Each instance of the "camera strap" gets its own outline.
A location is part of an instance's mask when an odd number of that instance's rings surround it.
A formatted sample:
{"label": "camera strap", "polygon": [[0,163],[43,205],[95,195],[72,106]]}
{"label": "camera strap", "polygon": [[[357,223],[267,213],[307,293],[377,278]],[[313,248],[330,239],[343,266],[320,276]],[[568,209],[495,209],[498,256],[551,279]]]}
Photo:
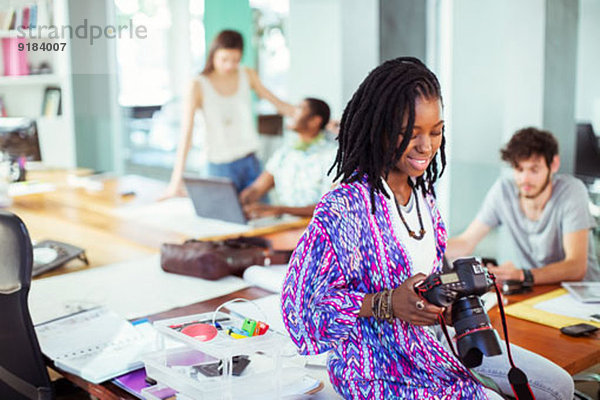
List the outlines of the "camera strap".
{"label": "camera strap", "polygon": [[500,291],[497,285],[494,274],[490,274],[493,281],[497,297],[506,345],[509,362],[511,366],[508,375],[509,382],[517,400],[536,400],[529,385],[527,377],[525,373],[515,365],[512,357],[505,314]]}
{"label": "camera strap", "polygon": [[[500,292],[496,283],[494,275],[490,274],[494,283],[503,329],[509,362],[511,366],[508,375],[508,379],[514,394],[517,400],[536,400],[528,383],[527,375],[515,365],[511,353],[506,320]],[[473,378],[484,386],[499,393],[499,389],[496,384],[488,379],[482,379],[481,375],[470,369],[467,369]],[[453,355],[460,360],[449,335],[443,314],[439,314],[438,318],[442,330],[448,342]]]}
{"label": "camera strap", "polygon": [[[471,368],[467,368],[467,370],[473,379],[485,387],[494,391],[494,392],[501,393],[500,389],[494,381],[490,378],[478,373]],[[440,314],[438,318],[439,320],[440,326],[449,344],[451,351],[455,358],[460,359],[452,343],[443,314]]]}

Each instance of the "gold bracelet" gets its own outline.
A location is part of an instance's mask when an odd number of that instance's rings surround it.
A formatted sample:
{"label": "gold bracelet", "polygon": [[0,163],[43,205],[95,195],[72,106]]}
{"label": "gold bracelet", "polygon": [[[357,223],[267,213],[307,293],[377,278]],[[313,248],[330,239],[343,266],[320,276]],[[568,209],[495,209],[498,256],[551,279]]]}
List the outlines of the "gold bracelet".
{"label": "gold bracelet", "polygon": [[378,292],[374,294],[372,300],[372,312],[374,317],[378,320],[379,320],[379,310],[380,296],[380,292]]}
{"label": "gold bracelet", "polygon": [[374,317],[379,321],[386,321],[392,323],[395,318],[393,307],[393,301],[392,303],[394,289],[385,289],[380,292],[374,294],[371,300],[371,309]]}
{"label": "gold bracelet", "polygon": [[389,318],[389,322],[392,323],[394,321],[395,315],[393,307],[393,295],[395,288],[394,289],[390,289],[388,293],[388,298],[387,300],[388,304]]}

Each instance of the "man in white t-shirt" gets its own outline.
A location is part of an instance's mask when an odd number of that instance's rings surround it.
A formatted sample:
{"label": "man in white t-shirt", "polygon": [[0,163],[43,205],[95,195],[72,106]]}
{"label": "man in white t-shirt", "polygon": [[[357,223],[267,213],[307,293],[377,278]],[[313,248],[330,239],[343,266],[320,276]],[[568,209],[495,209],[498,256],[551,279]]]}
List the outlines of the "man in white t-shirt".
{"label": "man in white t-shirt", "polygon": [[[332,187],[332,178],[328,176],[328,171],[334,161],[337,145],[325,137],[323,130],[329,121],[330,115],[330,109],[324,101],[313,98],[306,98],[299,105],[289,128],[297,133],[295,140],[290,141],[277,150],[267,163],[264,172],[247,188],[240,193],[240,200],[247,215],[252,218],[274,215],[288,214],[307,217],[311,217],[318,200]],[[264,204],[258,201],[271,189],[275,189],[279,205]]]}
{"label": "man in white t-shirt", "polygon": [[589,211],[589,200],[586,188],[582,182],[571,176],[557,173],[560,164],[557,141],[550,133],[534,128],[525,128],[515,133],[507,145],[501,152],[503,160],[509,162],[513,168],[513,178],[500,177],[489,191],[479,212],[474,220],[464,232],[448,241],[446,256],[450,258],[471,254],[477,244],[495,227],[503,224],[510,234],[508,243],[504,244],[500,255],[504,262],[489,269],[502,281],[521,281],[528,285],[558,283],[564,281],[600,281],[600,273],[591,230],[595,227],[595,222]]}

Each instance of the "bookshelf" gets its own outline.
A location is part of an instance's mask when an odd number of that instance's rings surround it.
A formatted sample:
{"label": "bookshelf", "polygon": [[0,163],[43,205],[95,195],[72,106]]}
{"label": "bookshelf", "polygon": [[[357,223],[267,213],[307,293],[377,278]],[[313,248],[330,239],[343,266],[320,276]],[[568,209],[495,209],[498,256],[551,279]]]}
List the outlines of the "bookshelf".
{"label": "bookshelf", "polygon": [[0,76],[0,87],[7,87],[17,85],[44,85],[59,86],[61,83],[61,76],[54,74],[39,74],[37,75],[13,76]]}
{"label": "bookshelf", "polygon": [[[36,29],[23,29],[19,32],[15,29],[0,29],[0,93],[7,117],[27,117],[35,119],[37,124],[43,163],[51,167],[74,167],[76,163],[71,64],[71,40],[68,36],[58,39],[47,34],[48,30],[40,32]],[[33,5],[43,10],[46,15],[40,23],[45,25],[64,26],[69,24],[68,9],[68,0],[18,0],[10,3],[16,14]],[[60,91],[60,113],[44,114],[44,103],[49,101],[48,90]],[[24,57],[30,74],[23,75],[27,70],[18,69],[6,70],[7,56],[12,57]],[[66,43],[61,51],[40,50],[39,47],[43,44]],[[30,44],[21,51],[17,49],[18,43]],[[48,107],[47,110],[55,110],[59,107]],[[38,49],[34,51],[32,47],[35,42]],[[56,101],[57,97],[53,95],[52,100]],[[5,46],[11,46],[8,51]]]}

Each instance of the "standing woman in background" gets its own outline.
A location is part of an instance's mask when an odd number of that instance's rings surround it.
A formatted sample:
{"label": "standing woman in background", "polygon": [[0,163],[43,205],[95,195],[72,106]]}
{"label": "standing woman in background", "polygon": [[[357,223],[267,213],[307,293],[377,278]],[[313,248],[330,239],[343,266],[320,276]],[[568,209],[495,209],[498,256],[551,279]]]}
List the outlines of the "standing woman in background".
{"label": "standing woman in background", "polygon": [[199,108],[203,111],[206,128],[204,144],[208,161],[207,168],[208,175],[228,178],[232,180],[238,192],[242,190],[256,179],[260,173],[260,164],[255,154],[259,147],[259,140],[252,113],[250,88],[254,90],[258,96],[271,102],[280,114],[287,116],[293,115],[295,108],[291,105],[280,100],[263,85],[254,69],[239,65],[243,52],[243,37],[238,31],[224,30],[217,35],[211,44],[205,67],[201,74],[192,80],[184,108],[183,133],[177,149],[175,164],[165,198],[185,195],[182,182],[182,177],[191,145],[195,113]]}

